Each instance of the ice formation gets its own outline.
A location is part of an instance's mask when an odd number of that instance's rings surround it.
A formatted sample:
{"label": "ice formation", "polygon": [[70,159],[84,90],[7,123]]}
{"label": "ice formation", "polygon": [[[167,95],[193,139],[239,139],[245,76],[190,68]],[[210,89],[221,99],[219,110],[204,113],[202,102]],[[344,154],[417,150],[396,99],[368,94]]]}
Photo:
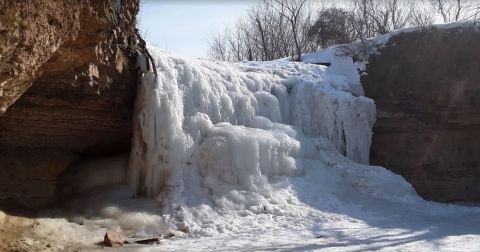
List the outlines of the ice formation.
{"label": "ice formation", "polygon": [[[333,169],[342,178],[333,188],[337,188],[345,183],[360,192],[380,197],[390,185],[397,184],[396,188],[389,193],[390,197],[409,198],[416,197],[412,188],[399,177],[381,168],[366,168],[358,163],[368,164],[369,151],[375,114],[375,104],[371,99],[355,94],[353,86],[358,91],[359,82],[357,68],[340,57],[330,70],[323,66],[285,61],[228,63],[183,58],[151,47],[158,74],[157,78],[150,72],[145,72],[137,94],[135,128],[132,151],[127,179],[130,187],[140,194],[159,197],[170,222],[179,225],[187,225],[193,230],[209,234],[232,229],[234,225],[215,223],[220,215],[237,211],[252,213],[270,212],[281,215],[287,214],[289,207],[301,204],[291,185],[291,179],[304,176],[316,169]],[[323,178],[317,178],[319,183],[331,184],[335,179],[330,175]],[[338,71],[344,66],[344,72]]]}

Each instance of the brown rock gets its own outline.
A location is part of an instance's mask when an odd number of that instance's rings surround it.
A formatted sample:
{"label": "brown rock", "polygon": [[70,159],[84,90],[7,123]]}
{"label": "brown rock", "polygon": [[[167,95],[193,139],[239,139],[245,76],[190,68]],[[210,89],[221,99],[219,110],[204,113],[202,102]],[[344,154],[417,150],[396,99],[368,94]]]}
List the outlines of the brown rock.
{"label": "brown rock", "polygon": [[53,201],[57,176],[74,162],[82,158],[94,156],[99,157],[121,154],[129,151],[131,131],[131,121],[137,78],[135,59],[131,53],[135,45],[135,19],[139,6],[139,1],[113,0],[100,1],[88,0],[58,1],[50,0],[25,1],[0,0],[0,112],[0,145],[0,204],[10,206],[14,203],[33,207],[40,206]]}
{"label": "brown rock", "polygon": [[445,30],[431,29],[394,36],[385,47],[379,50],[380,54],[371,56],[367,70],[368,74],[361,79],[366,95],[374,99],[377,106],[377,122],[374,127],[374,134],[371,152],[371,163],[381,165],[405,177],[423,198],[438,201],[469,201],[480,200],[480,134],[480,32],[473,25],[466,28]]}
{"label": "brown rock", "polygon": [[110,247],[117,248],[122,247],[125,241],[125,240],[122,235],[113,231],[107,231],[104,237],[104,243],[105,245]]}

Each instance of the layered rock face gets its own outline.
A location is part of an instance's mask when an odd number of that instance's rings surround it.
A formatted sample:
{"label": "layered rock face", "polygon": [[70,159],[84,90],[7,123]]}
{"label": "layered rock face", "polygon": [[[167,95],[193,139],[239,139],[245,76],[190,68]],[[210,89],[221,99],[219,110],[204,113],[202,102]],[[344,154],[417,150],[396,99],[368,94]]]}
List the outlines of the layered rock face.
{"label": "layered rock face", "polygon": [[378,120],[375,126],[371,154],[371,163],[384,166],[405,177],[425,199],[439,201],[469,201],[480,200],[480,33],[476,27],[471,27],[448,29],[431,29],[410,33],[404,33],[393,37],[385,47],[379,50],[380,54],[371,56],[366,75],[362,80],[366,95],[376,100]]}
{"label": "layered rock face", "polygon": [[128,152],[131,133],[131,119],[137,79],[133,52],[136,43],[135,30],[135,17],[139,7],[138,0],[118,0],[96,1],[92,0],[60,1],[45,0],[33,1],[18,1],[0,0],[0,186],[0,204],[9,205],[16,203],[31,206],[43,205],[54,200],[56,180],[61,173],[75,162],[87,157],[112,155]]}

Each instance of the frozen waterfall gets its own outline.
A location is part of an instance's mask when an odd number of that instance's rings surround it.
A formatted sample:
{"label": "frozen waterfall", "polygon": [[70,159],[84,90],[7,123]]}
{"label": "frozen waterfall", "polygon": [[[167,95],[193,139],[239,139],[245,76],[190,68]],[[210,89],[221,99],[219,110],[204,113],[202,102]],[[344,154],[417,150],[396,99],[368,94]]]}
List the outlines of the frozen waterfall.
{"label": "frozen waterfall", "polygon": [[[232,155],[228,165],[235,169],[251,169],[259,172],[263,169],[276,170],[275,174],[292,174],[291,170],[296,170],[295,157],[299,155],[299,142],[292,133],[305,135],[312,138],[323,137],[331,141],[338,150],[352,160],[364,164],[368,164],[373,122],[375,118],[375,106],[372,100],[362,96],[356,97],[347,90],[337,90],[334,76],[325,77],[325,67],[315,65],[281,61],[270,63],[246,63],[232,64],[181,58],[169,55],[161,51],[153,49],[159,73],[157,81],[149,72],[145,75],[142,84],[139,88],[136,111],[137,119],[134,155],[130,172],[131,186],[149,195],[155,195],[162,191],[167,179],[178,165],[197,163],[195,156],[199,150],[204,150],[207,143],[213,144],[210,148],[221,145],[219,138],[228,143],[228,153],[222,155]],[[212,162],[219,158],[209,157],[214,160],[201,160],[200,164]],[[236,163],[235,158],[241,158],[241,163]]]}
{"label": "frozen waterfall", "polygon": [[[288,205],[298,205],[298,199],[288,185],[288,178],[303,176],[308,169],[332,167],[349,174],[342,174],[343,182],[367,192],[375,194],[384,189],[375,189],[375,181],[366,186],[361,179],[373,171],[388,174],[379,179],[379,184],[399,183],[396,193],[401,197],[414,194],[410,186],[401,179],[382,168],[365,171],[365,167],[357,163],[368,164],[369,151],[375,114],[375,104],[372,100],[363,96],[355,96],[350,90],[345,77],[339,71],[331,72],[323,66],[285,61],[229,63],[184,58],[151,48],[157,66],[158,78],[146,71],[139,86],[135,110],[134,135],[128,178],[129,185],[139,194],[158,197],[171,221],[203,232],[214,233],[230,227],[226,224],[214,224],[219,215],[228,211],[267,212],[279,214],[288,212]],[[338,152],[342,154],[354,162],[342,157]],[[329,178],[320,178],[319,183]]]}

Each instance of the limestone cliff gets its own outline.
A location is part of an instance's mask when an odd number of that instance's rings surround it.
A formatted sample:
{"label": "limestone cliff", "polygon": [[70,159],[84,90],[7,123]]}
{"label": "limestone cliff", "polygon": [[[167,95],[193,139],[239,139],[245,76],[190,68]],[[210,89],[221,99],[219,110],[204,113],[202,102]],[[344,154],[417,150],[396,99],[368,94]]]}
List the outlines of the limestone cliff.
{"label": "limestone cliff", "polygon": [[394,36],[384,48],[380,49],[379,54],[371,56],[366,75],[362,80],[366,95],[374,99],[377,105],[377,122],[375,126],[371,155],[371,163],[384,166],[405,177],[415,188],[420,195],[427,199],[439,201],[465,201],[480,200],[480,33],[477,27],[472,26],[467,28],[443,29],[428,29]]}
{"label": "limestone cliff", "polygon": [[89,156],[105,156],[127,152],[130,144],[132,107],[135,95],[136,72],[133,52],[136,43],[135,30],[135,19],[139,6],[138,0],[108,0],[104,1],[84,0],[61,1],[43,0],[16,1],[12,0],[0,0],[0,186],[0,203],[12,205],[12,202],[30,206],[41,205],[52,200],[57,176],[76,161]]}

